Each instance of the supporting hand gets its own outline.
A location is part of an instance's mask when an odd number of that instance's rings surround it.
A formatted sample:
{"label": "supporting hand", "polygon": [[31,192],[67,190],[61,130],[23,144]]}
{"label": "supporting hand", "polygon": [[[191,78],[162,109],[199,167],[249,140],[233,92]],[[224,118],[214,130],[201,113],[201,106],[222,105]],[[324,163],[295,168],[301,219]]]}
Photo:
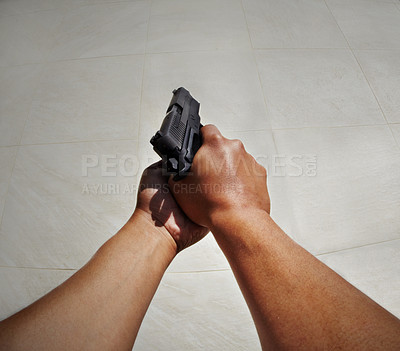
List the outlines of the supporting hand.
{"label": "supporting hand", "polygon": [[146,169],[143,174],[139,188],[136,212],[140,211],[160,229],[165,234],[174,240],[178,252],[202,239],[208,232],[207,228],[196,224],[189,219],[181,209],[175,200],[168,185],[168,177],[162,174],[161,162],[157,162]]}

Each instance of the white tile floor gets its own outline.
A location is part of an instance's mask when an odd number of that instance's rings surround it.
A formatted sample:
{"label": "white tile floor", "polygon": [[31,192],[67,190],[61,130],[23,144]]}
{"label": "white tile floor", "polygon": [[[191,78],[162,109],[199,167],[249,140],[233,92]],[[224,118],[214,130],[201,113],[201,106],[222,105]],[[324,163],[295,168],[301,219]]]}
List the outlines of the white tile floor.
{"label": "white tile floor", "polygon": [[[0,318],[6,317],[34,300],[64,280],[89,259],[98,247],[124,223],[135,204],[135,195],[129,187],[136,183],[135,169],[143,169],[149,160],[157,160],[147,140],[159,126],[173,88],[184,85],[199,99],[204,122],[217,124],[228,137],[242,139],[247,149],[268,168],[273,217],[295,239],[343,276],[396,315],[400,315],[400,4],[398,0],[212,0],[0,0]],[[179,254],[165,275],[137,339],[136,350],[258,350],[259,346],[254,326],[227,263],[211,235],[197,245]],[[120,168],[121,155],[136,156]],[[111,175],[101,177],[102,167],[108,166]],[[86,177],[83,167],[85,161],[90,167]],[[112,186],[119,186],[120,194],[113,194]]]}

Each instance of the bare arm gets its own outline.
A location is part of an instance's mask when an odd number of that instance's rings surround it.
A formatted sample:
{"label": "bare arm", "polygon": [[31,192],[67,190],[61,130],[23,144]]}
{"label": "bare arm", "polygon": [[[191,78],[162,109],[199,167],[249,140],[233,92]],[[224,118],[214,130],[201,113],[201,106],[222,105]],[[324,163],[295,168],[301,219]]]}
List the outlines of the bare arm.
{"label": "bare arm", "polygon": [[[196,222],[209,227],[227,258],[237,279],[254,319],[263,349],[302,350],[326,349],[367,350],[393,350],[400,346],[400,321],[330,269],[293,241],[269,217],[270,205],[266,182],[266,172],[244,149],[240,142],[225,139],[214,126],[205,126],[202,130],[204,143],[196,155],[192,169],[194,175],[176,183],[170,182],[179,203],[187,214]],[[187,191],[191,182],[200,186],[199,191]]]}
{"label": "bare arm", "polygon": [[2,350],[63,349],[67,350],[108,349],[127,350],[132,347],[142,319],[166,268],[173,258],[176,250],[167,237],[157,231],[153,224],[140,213],[136,213],[132,218],[114,237],[101,247],[89,263],[63,284],[35,303],[1,323],[0,336]]}
{"label": "bare arm", "polygon": [[237,218],[229,223],[225,220],[216,223],[212,230],[219,244],[229,261],[250,309],[255,322],[263,349],[301,350],[320,349],[365,350],[394,350],[400,346],[400,323],[398,319],[373,301],[293,241],[264,213],[252,212],[247,214],[243,212],[231,214],[230,218]]}
{"label": "bare arm", "polygon": [[88,264],[60,286],[30,306],[0,323],[0,350],[131,350],[144,315],[166,269],[178,251],[190,245],[204,236],[208,230],[196,225],[185,216],[176,204],[166,187],[160,192],[160,185],[166,184],[166,179],[162,177],[159,165],[153,165],[142,179],[137,208],[130,220],[119,232],[101,247]]}

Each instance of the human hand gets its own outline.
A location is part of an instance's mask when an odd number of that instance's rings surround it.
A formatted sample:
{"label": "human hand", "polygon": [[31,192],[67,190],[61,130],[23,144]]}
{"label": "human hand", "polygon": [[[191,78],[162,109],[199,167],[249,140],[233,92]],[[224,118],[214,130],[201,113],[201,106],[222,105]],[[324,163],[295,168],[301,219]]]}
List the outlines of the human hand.
{"label": "human hand", "polygon": [[196,224],[187,217],[178,205],[170,191],[168,184],[168,177],[162,175],[161,161],[150,165],[143,173],[139,187],[137,200],[136,213],[139,211],[149,219],[154,225],[172,238],[176,244],[178,252],[190,246],[203,238],[208,233],[209,229]]}
{"label": "human hand", "polygon": [[212,125],[206,125],[201,129],[203,144],[196,154],[191,169],[192,174],[177,182],[170,179],[169,184],[175,198],[183,210],[194,222],[212,229],[215,221],[219,218],[250,214],[250,211],[263,211],[269,214],[270,210],[270,201],[267,188],[265,168],[258,164],[252,156],[246,152],[241,141],[237,140],[231,140],[224,138],[216,127]]}

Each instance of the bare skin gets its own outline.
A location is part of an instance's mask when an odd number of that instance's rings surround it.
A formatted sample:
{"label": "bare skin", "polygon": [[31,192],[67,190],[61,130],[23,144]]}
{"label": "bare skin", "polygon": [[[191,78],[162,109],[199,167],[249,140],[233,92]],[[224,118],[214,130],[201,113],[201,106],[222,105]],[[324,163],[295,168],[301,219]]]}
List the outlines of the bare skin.
{"label": "bare skin", "polygon": [[126,225],[100,249],[89,263],[63,284],[35,303],[0,323],[0,350],[50,350],[131,349],[145,313],[165,270],[177,252],[201,239],[210,228],[229,261],[250,309],[264,350],[395,350],[400,344],[400,321],[339,276],[290,239],[270,218],[270,203],[266,182],[266,172],[245,150],[241,142],[225,139],[213,125],[202,128],[203,145],[196,155],[192,168],[193,174],[179,182],[168,181],[161,174],[159,165],[153,165],[143,177],[136,210]]}
{"label": "bare skin", "polygon": [[33,304],[0,323],[0,349],[9,351],[17,350],[131,350],[140,325],[153,296],[166,269],[179,250],[186,248],[206,235],[208,229],[195,224],[184,215],[168,190],[167,179],[161,175],[160,163],[149,168],[142,178],[136,209],[131,218],[118,233],[102,246],[90,261],[67,281]]}
{"label": "bare skin", "polygon": [[[192,175],[176,183],[170,180],[170,186],[179,204],[192,220],[210,228],[231,266],[254,319],[263,350],[394,350],[400,348],[400,321],[394,316],[366,296],[289,238],[270,217],[270,202],[266,184],[266,172],[245,150],[240,141],[225,139],[215,126],[206,126],[202,128],[203,145],[196,155],[192,170]],[[190,191],[190,184],[200,185]]]}

